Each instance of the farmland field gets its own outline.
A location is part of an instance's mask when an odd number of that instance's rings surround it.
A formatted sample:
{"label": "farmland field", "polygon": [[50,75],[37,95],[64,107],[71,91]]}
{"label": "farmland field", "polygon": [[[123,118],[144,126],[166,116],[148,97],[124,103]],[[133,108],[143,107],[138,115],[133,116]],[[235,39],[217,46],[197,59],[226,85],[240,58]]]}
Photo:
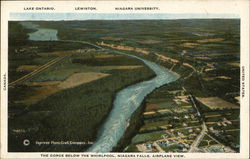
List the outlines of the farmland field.
{"label": "farmland field", "polygon": [[[240,92],[240,19],[182,19],[180,20],[121,20],[51,21],[35,21],[23,22],[13,21],[9,22],[9,67],[8,120],[8,146],[10,152],[79,152],[86,151],[101,140],[102,133],[106,130],[105,125],[110,119],[110,115],[122,115],[135,109],[131,116],[117,120],[118,123],[124,121],[120,126],[126,130],[122,135],[120,130],[112,132],[110,138],[121,135],[118,142],[109,149],[116,152],[194,152],[212,152],[214,148],[221,152],[239,152],[240,146]],[[121,100],[122,106],[134,103],[132,108],[125,107],[119,112],[115,114],[116,99],[118,95],[127,99]],[[59,142],[82,142],[85,144],[37,144],[42,141]],[[43,35],[49,30],[53,35],[52,39],[45,36],[40,39],[36,32],[42,31]],[[203,136],[196,148],[192,149],[193,144],[199,136]],[[31,142],[29,146],[22,145],[25,138]],[[153,89],[154,84],[168,80],[172,83],[157,84]],[[141,96],[145,91],[144,87],[151,91]],[[170,77],[177,77],[172,81]],[[223,146],[228,148],[223,151]]]}
{"label": "farmland field", "polygon": [[[23,75],[33,71],[39,66],[33,64],[44,64],[58,57],[69,56],[65,58],[31,78],[9,89],[9,95],[10,99],[9,108],[9,121],[10,125],[9,130],[9,147],[10,151],[82,151],[91,145],[56,146],[47,145],[37,146],[35,141],[44,140],[55,140],[53,141],[63,140],[93,142],[96,137],[98,128],[112,107],[112,101],[116,92],[126,86],[141,80],[152,78],[155,75],[141,62],[125,56],[118,55],[102,52],[92,48],[82,46],[80,47],[71,47],[71,50],[62,51],[56,44],[51,52],[47,52],[42,49],[45,45],[38,44],[35,51],[31,52],[29,56],[30,60],[26,65],[21,61],[27,54],[20,55],[20,60],[20,65],[15,73],[16,75],[22,70]],[[31,146],[27,147],[22,146],[22,142],[27,136],[31,142]],[[21,47],[29,48],[29,40],[26,45],[12,46],[11,44],[10,51],[15,49],[15,47]],[[10,25],[18,25],[18,23],[14,22]],[[10,69],[16,66],[9,65]],[[16,95],[22,93],[21,97]],[[10,56],[10,63],[13,57]],[[65,128],[70,131],[64,131]],[[58,50],[54,49],[58,47]],[[90,131],[85,131],[87,129]]]}
{"label": "farmland field", "polygon": [[207,106],[211,109],[239,109],[239,106],[232,104],[223,100],[218,98],[219,97],[211,97],[207,98],[197,98],[198,100],[199,101]]}

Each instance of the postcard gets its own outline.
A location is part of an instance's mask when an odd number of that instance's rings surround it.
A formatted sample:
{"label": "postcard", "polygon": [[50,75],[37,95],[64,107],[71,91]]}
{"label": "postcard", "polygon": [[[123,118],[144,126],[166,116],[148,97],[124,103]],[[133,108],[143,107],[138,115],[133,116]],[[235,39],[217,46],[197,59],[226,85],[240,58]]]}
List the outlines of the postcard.
{"label": "postcard", "polygon": [[190,1],[48,1],[1,1],[1,8],[1,158],[7,159],[28,158],[161,158],[227,158],[244,159],[249,157],[249,1],[208,1],[194,0]]}

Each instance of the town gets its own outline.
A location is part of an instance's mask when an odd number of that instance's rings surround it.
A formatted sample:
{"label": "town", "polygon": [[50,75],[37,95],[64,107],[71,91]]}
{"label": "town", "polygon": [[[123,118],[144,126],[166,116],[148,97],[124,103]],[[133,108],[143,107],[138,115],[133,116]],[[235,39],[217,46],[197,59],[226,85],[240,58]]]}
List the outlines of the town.
{"label": "town", "polygon": [[[122,135],[120,130],[112,132],[112,137],[118,134],[122,136],[112,151],[117,152],[166,152],[189,153],[202,152],[237,153],[240,149],[240,38],[239,30],[240,24],[238,19],[190,19],[186,20],[146,20],[110,21],[106,20],[76,21],[61,21],[9,22],[9,81],[8,122],[9,126],[8,135],[9,152],[79,152],[86,151],[97,142],[103,127],[113,109],[117,110],[114,102],[120,91],[135,87],[128,98],[123,100],[127,105],[133,103],[138,107],[128,119],[122,118],[116,122],[127,121],[123,126],[127,129]],[[79,142],[90,141],[89,144],[57,145],[44,144],[39,146],[34,141],[70,141]],[[149,85],[155,83],[170,79],[172,80],[153,89]],[[144,85],[153,90],[148,94],[141,96]],[[24,146],[23,142],[29,136],[30,146]],[[167,75],[162,76],[162,72],[168,72],[169,78],[161,79]],[[123,114],[132,108],[123,109]],[[140,83],[143,87],[136,87]]]}

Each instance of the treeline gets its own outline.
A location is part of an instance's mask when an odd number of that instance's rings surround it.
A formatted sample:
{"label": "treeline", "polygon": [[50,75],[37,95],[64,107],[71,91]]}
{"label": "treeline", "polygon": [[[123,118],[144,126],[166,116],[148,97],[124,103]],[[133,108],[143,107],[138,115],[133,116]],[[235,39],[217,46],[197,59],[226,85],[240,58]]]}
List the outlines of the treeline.
{"label": "treeline", "polygon": [[28,33],[31,32],[35,31],[36,30],[28,29],[24,28],[19,22],[15,22],[9,21],[8,24],[8,38],[9,46],[21,46],[27,44],[28,40]]}
{"label": "treeline", "polygon": [[109,57],[108,59],[106,58],[85,58],[87,59],[77,58],[72,60],[72,63],[77,63],[90,66],[114,66],[131,65],[138,65],[143,64],[142,62],[140,63],[139,64],[138,60],[131,59],[130,57],[122,56],[124,57],[117,56],[113,56],[115,57]]}
{"label": "treeline", "polygon": [[[116,92],[134,83],[147,79],[152,78],[155,74],[148,69],[150,68],[145,67],[141,68],[121,71],[119,70],[114,70],[112,75],[102,79],[73,88],[62,91],[50,96],[47,98],[28,108],[28,112],[9,121],[10,128],[9,133],[9,149],[11,152],[16,151],[39,151],[58,152],[62,151],[75,152],[81,152],[87,149],[88,145],[45,145],[39,146],[35,145],[34,141],[90,141],[94,142],[97,136],[98,130],[112,108]],[[30,130],[23,133],[14,134],[11,130],[21,127]],[[31,145],[27,147],[23,146],[22,141],[28,137],[31,142]]]}

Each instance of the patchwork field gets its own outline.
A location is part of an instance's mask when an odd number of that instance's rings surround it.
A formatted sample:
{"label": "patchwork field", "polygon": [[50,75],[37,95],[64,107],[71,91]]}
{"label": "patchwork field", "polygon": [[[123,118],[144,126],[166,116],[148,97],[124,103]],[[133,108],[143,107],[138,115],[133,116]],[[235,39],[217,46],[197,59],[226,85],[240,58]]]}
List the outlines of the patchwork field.
{"label": "patchwork field", "polygon": [[129,46],[119,45],[115,45],[107,43],[106,43],[102,41],[102,42],[99,43],[98,41],[97,44],[100,45],[110,47],[114,49],[116,49],[126,51],[133,51],[139,53],[145,54],[148,55],[149,53],[150,52],[142,48],[138,48]]}
{"label": "patchwork field", "polygon": [[44,56],[61,56],[70,55],[74,53],[80,53],[81,52],[80,48],[79,50],[74,50],[64,51],[60,51],[48,52],[44,52],[38,53],[36,54],[43,57]]}
{"label": "patchwork field", "polygon": [[118,41],[123,40],[123,38],[119,38],[111,37],[103,37],[99,39],[105,40]]}
{"label": "patchwork field", "polygon": [[41,66],[37,65],[23,65],[19,66],[16,70],[17,72],[21,72],[25,71],[26,72],[30,72],[35,70],[39,68]]}
{"label": "patchwork field", "polygon": [[86,73],[76,73],[68,77],[66,80],[62,81],[55,81],[35,82],[26,82],[25,85],[30,86],[35,90],[35,92],[33,96],[28,96],[27,98],[20,101],[16,101],[15,103],[34,103],[51,95],[62,90],[71,88],[96,80],[103,78],[110,75],[110,74],[99,73],[93,72],[90,72]]}
{"label": "patchwork field", "polygon": [[[51,146],[47,145],[38,146],[33,142],[38,140],[75,141],[95,142],[98,131],[112,108],[115,96],[118,91],[128,86],[154,77],[154,73],[140,61],[132,59],[129,57],[105,52],[105,49],[112,50],[134,55],[154,62],[180,75],[180,79],[173,83],[160,87],[145,98],[141,107],[142,112],[137,112],[135,118],[131,118],[128,125],[128,132],[124,133],[125,142],[121,141],[118,146],[117,152],[188,152],[199,135],[203,133],[206,125],[207,131],[202,140],[198,143],[197,152],[213,152],[215,148],[217,152],[239,152],[240,144],[240,92],[240,19],[183,19],[181,20],[143,20],[111,21],[107,20],[65,21],[40,21],[32,22],[44,28],[50,28],[58,31],[58,39],[84,41],[101,46],[104,50],[99,50],[91,46],[80,43],[70,43],[52,41],[36,42],[28,40],[28,34],[35,31],[31,29],[26,29],[17,22],[9,22],[9,82],[14,81],[44,66],[47,68],[21,82],[9,87],[8,120],[9,128],[8,132],[9,150],[17,152],[59,152],[63,151],[74,152],[81,152],[87,149],[90,145]],[[26,148],[22,143],[28,137],[32,144]],[[223,149],[223,145],[230,147],[230,150]],[[57,61],[51,65],[46,65],[53,60]],[[195,102],[197,107],[193,107]]]}
{"label": "patchwork field", "polygon": [[218,76],[214,77],[209,77],[203,78],[203,80],[208,81],[218,79],[227,79],[225,80],[230,79],[231,79],[231,77],[223,76]]}
{"label": "patchwork field", "polygon": [[207,39],[197,40],[198,43],[204,43],[215,42],[219,42],[225,40],[222,38],[215,38],[213,39]]}
{"label": "patchwork field", "polygon": [[139,43],[144,44],[155,44],[162,43],[164,41],[154,40],[142,40],[144,41],[139,41]]}
{"label": "patchwork field", "polygon": [[203,98],[200,97],[196,99],[201,102],[201,103],[205,105],[211,109],[239,109],[240,107],[231,103],[228,102],[222,99],[217,97],[213,97]]}
{"label": "patchwork field", "polygon": [[[114,96],[116,92],[129,85],[154,77],[154,73],[140,61],[130,58],[130,57],[107,53],[82,44],[80,45],[73,43],[70,48],[67,44],[57,42],[53,45],[45,42],[40,42],[32,43],[32,48],[29,46],[31,42],[27,40],[25,45],[16,41],[16,39],[10,39],[10,43],[16,43],[16,45],[10,45],[9,63],[10,72],[11,79],[17,80],[30,73],[28,77],[21,82],[13,84],[9,89],[9,103],[8,107],[9,115],[9,128],[8,139],[9,151],[14,152],[34,152],[38,151],[53,152],[59,152],[66,151],[71,152],[84,151],[92,144],[78,145],[52,145],[45,145],[37,146],[35,141],[83,141],[93,143],[96,138],[98,130],[105,118],[112,108]],[[23,145],[23,140],[28,137],[31,143],[28,147]],[[23,50],[23,48],[29,48],[21,54],[17,54],[15,50]],[[10,27],[15,26],[23,29],[17,22],[13,22]],[[37,70],[41,70],[35,74],[30,72]],[[17,32],[16,37],[24,35]],[[68,48],[64,50],[60,48],[65,46]],[[24,62],[23,59],[29,59]]]}
{"label": "patchwork field", "polygon": [[181,46],[189,48],[193,48],[197,46],[198,45],[200,44],[194,43],[190,43],[189,42],[181,44]]}

